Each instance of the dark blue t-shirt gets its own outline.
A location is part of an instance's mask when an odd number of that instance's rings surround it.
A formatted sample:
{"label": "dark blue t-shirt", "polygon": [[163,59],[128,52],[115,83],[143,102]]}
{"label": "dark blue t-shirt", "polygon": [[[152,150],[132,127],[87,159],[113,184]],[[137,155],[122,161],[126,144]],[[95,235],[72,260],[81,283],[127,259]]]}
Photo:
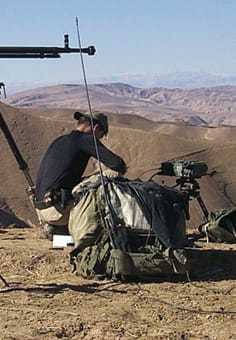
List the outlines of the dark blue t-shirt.
{"label": "dark blue t-shirt", "polygon": [[[72,131],[71,133],[62,136],[58,138],[50,145],[41,162],[36,181],[36,196],[37,200],[42,200],[46,192],[55,189],[62,188],[70,190],[81,181],[82,176],[88,163],[90,157],[97,158],[94,142],[94,138],[92,134],[84,133],[77,131]],[[124,173],[126,169],[126,164],[121,158],[108,149],[97,139],[98,150],[100,159],[101,162],[111,169],[119,172]]]}

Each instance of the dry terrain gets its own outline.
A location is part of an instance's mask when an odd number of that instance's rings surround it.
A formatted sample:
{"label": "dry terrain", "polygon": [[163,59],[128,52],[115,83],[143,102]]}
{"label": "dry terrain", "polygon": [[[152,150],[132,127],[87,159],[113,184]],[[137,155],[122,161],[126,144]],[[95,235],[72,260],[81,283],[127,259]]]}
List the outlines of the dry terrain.
{"label": "dry terrain", "polygon": [[[147,88],[140,88],[121,83],[112,83],[108,84],[93,84],[89,86],[91,100],[95,109],[122,114],[137,114],[155,121],[179,122],[184,121],[194,125],[204,126],[205,125],[236,125],[236,86],[219,86],[207,88],[185,89],[176,88],[170,89],[161,87]],[[8,98],[8,102],[12,105],[20,107],[34,107],[36,106],[57,108],[76,108],[87,109],[87,101],[84,86],[76,84],[63,84],[65,85],[48,86],[20,92]]]}
{"label": "dry terrain", "polygon": [[[34,214],[25,193],[26,182],[22,174],[17,168],[16,163],[2,134],[0,134],[1,183],[0,192],[0,272],[10,284],[10,288],[0,293],[0,339],[185,339],[236,339],[236,324],[235,245],[207,244],[202,240],[198,245],[196,268],[199,274],[186,278],[160,278],[157,282],[141,283],[126,283],[86,280],[77,277],[70,272],[68,253],[70,249],[52,250],[50,242],[40,238],[40,234]],[[225,127],[194,126],[183,123],[153,122],[138,116],[109,114],[112,126],[110,135],[105,143],[124,157],[129,167],[127,177],[146,179],[154,173],[161,161],[174,158],[183,158],[207,161],[209,168],[209,175],[200,180],[203,197],[210,210],[234,206],[236,199],[236,157],[235,153],[236,141],[235,127]],[[38,108],[18,109],[0,103],[0,110],[7,122],[30,168],[32,177],[35,178],[41,155],[54,137],[72,130],[74,124],[71,119],[72,109],[52,108]],[[191,218],[188,225],[190,233],[194,232],[202,217],[197,204],[192,201]],[[92,164],[87,171],[92,172]]]}
{"label": "dry terrain", "polygon": [[[201,270],[201,274],[190,283],[186,277],[177,280],[161,278],[156,282],[142,283],[122,283],[107,281],[86,280],[71,274],[68,262],[68,250],[52,250],[50,242],[40,239],[36,229],[32,228],[10,228],[1,230],[0,239],[0,264],[1,272],[11,285],[5,292],[0,292],[0,326],[1,332],[0,339],[6,340],[21,339],[108,339],[177,339],[216,340],[236,339],[236,327],[235,323],[236,315],[235,255],[236,247],[199,243],[203,247],[202,252],[214,248],[224,253],[224,261],[212,261],[207,270]],[[204,265],[205,258],[197,264]]]}

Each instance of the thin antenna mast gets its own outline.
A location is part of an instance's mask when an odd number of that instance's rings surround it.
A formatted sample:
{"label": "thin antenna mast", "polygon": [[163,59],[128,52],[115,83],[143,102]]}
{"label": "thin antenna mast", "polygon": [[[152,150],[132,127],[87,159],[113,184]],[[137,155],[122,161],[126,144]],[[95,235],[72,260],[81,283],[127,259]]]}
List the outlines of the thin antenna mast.
{"label": "thin antenna mast", "polygon": [[[101,165],[100,157],[98,147],[97,140],[94,131],[94,121],[91,104],[88,87],[87,79],[86,75],[84,62],[82,53],[80,51],[81,64],[83,73],[83,77],[85,86],[86,93],[88,105],[91,124],[96,154],[98,163],[100,176],[101,178],[101,182],[103,189],[105,200],[106,203],[109,210],[112,224],[115,225],[114,221],[111,207],[111,203],[109,201],[106,191],[104,177]],[[108,219],[105,218],[105,222],[110,238],[113,248],[120,248],[116,245],[117,243],[113,236],[113,233],[110,227]],[[76,23],[77,35],[79,48],[81,51],[81,45],[82,47],[79,28],[79,21],[77,15],[76,18]]]}

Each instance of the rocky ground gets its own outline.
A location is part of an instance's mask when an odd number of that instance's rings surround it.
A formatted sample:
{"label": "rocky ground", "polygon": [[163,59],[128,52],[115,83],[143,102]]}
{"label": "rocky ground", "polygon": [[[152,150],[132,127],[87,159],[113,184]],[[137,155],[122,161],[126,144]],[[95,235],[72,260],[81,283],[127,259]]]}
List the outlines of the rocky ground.
{"label": "rocky ground", "polygon": [[[236,286],[235,282],[236,274],[235,262],[236,256],[236,246],[215,244],[198,243],[199,249],[199,262],[195,265],[200,273],[197,278],[190,277],[191,283],[185,276],[182,280],[160,279],[156,282],[142,283],[124,283],[105,281],[86,280],[78,277],[71,273],[68,258],[69,249],[59,250],[52,250],[51,242],[41,239],[37,228],[18,228],[13,225],[7,228],[0,228],[0,273],[9,283],[11,287],[0,290],[0,339],[110,339],[236,339]],[[214,249],[216,254],[221,253],[221,257],[208,257],[209,249]],[[5,287],[0,281],[0,288]]]}

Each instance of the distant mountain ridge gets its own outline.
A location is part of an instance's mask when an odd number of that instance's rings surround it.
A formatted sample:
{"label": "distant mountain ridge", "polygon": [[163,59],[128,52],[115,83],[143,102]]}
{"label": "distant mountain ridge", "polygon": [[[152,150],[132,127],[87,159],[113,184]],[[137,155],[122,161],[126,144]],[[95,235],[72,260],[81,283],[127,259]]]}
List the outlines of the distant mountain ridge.
{"label": "distant mountain ridge", "polygon": [[[186,89],[175,88],[171,89],[159,87],[147,88],[142,88],[122,83],[108,83],[106,84],[95,84],[89,85],[89,91],[93,108],[95,110],[102,110],[108,112],[127,114],[137,114],[143,117],[156,121],[183,121],[188,122],[194,125],[202,125],[206,124],[215,125],[236,125],[236,86],[220,86],[208,88]],[[87,102],[86,93],[83,85],[73,84],[65,84],[63,85],[49,86],[21,92],[8,98],[8,103],[21,107],[30,107],[34,106],[45,107],[69,108],[87,110]]]}
{"label": "distant mountain ridge", "polygon": [[134,86],[141,87],[158,87],[177,88],[190,89],[202,87],[209,87],[229,85],[236,85],[236,75],[225,75],[213,74],[205,72],[171,72],[173,73],[161,74],[128,74],[120,74],[96,79],[92,79],[93,82],[121,82],[130,84]]}
{"label": "distant mountain ridge", "polygon": [[[163,74],[156,73],[152,74],[138,73],[134,74],[130,73],[126,73],[103,76],[96,77],[92,76],[88,77],[89,83],[93,84],[110,83],[122,83],[129,84],[135,87],[147,88],[154,87],[177,88],[188,89],[192,89],[204,87],[210,87],[230,85],[236,86],[236,74],[225,75],[223,74],[213,74],[206,72],[189,72],[186,71],[182,72],[175,72]],[[82,78],[71,81],[66,80],[62,81],[14,81],[4,82],[7,88],[7,92],[10,96],[18,92],[40,87],[44,87],[53,85],[66,83],[67,84],[77,84],[83,82]]]}

